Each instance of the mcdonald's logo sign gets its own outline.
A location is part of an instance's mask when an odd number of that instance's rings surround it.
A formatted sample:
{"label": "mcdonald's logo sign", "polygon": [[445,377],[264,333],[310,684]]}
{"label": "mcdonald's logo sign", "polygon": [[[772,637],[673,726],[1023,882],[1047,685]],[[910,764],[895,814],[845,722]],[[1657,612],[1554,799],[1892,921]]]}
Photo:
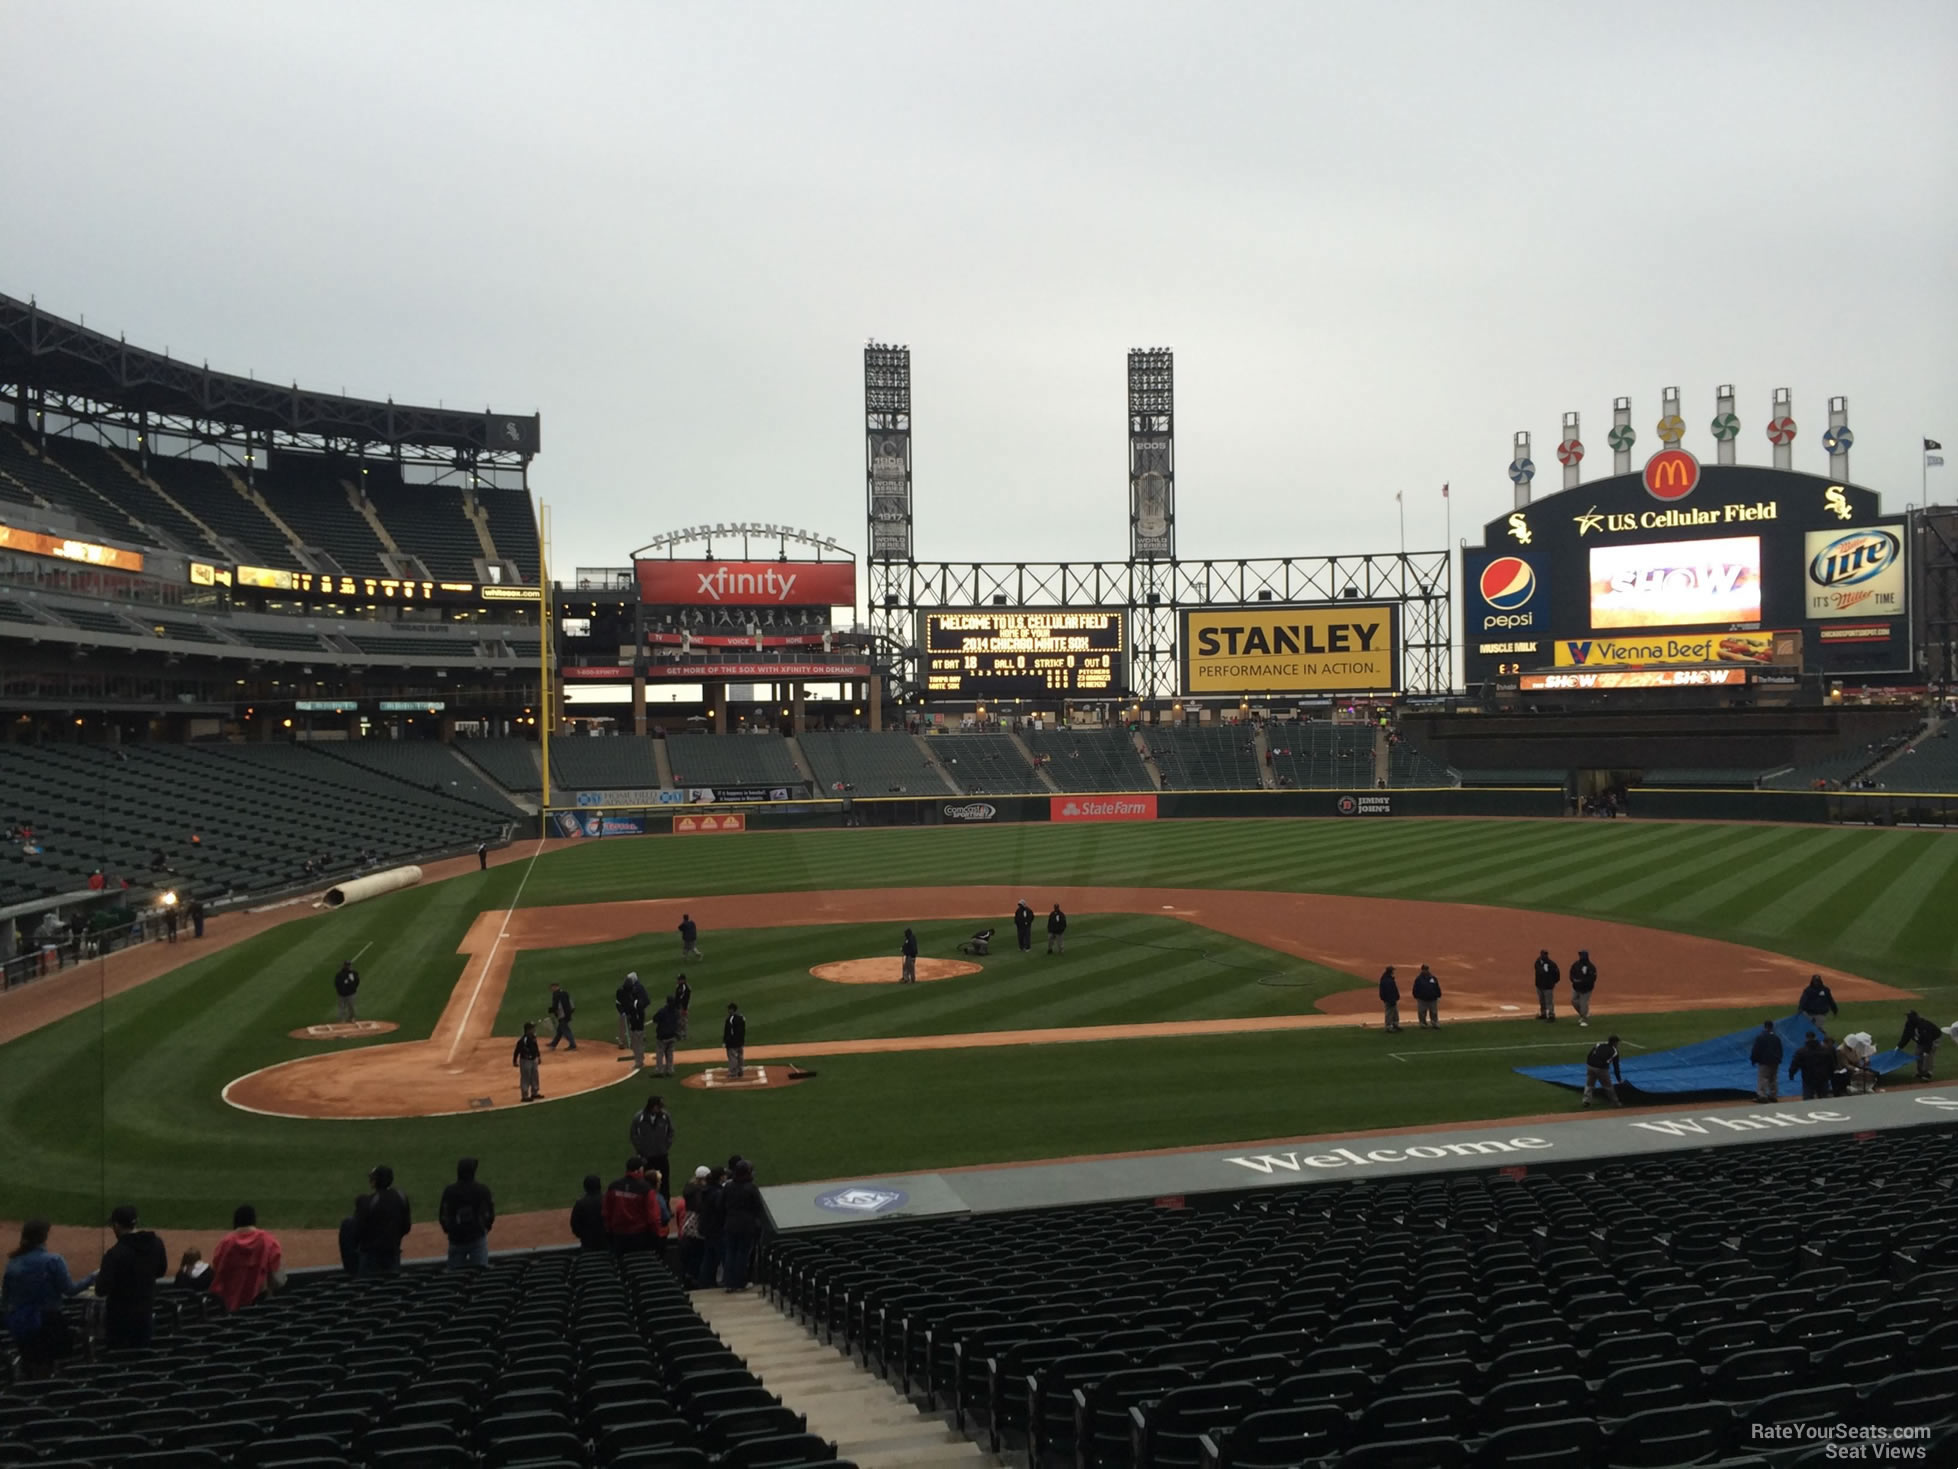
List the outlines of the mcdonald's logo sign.
{"label": "mcdonald's logo sign", "polygon": [[1653,498],[1666,502],[1676,502],[1689,496],[1698,485],[1701,471],[1698,461],[1690,452],[1676,448],[1667,448],[1652,455],[1643,468],[1643,482],[1646,490]]}

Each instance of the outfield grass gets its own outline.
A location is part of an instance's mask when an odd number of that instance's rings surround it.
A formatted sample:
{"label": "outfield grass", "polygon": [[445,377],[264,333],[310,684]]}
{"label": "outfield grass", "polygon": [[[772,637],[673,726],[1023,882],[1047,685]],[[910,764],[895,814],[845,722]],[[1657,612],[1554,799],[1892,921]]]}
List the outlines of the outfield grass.
{"label": "outfield grass", "polygon": [[[616,1170],[637,1090],[612,1089],[527,1110],[402,1122],[308,1122],[244,1115],[220,1101],[222,1084],[247,1071],[317,1049],[285,1032],[332,1016],[331,971],[364,944],[362,1012],[400,1021],[399,1039],[427,1035],[465,965],[455,947],[480,909],[706,893],[978,883],[1021,885],[1038,908],[1041,884],[1258,888],[1424,898],[1594,915],[1749,943],[1923,992],[1941,1021],[1958,998],[1958,841],[1931,832],[1683,824],[1264,820],[1102,827],[1059,826],[748,834],[738,838],[613,840],[586,844],[285,926],[0,1049],[0,1213],[96,1224],[107,1201],[132,1198],[161,1226],[221,1225],[246,1198],[283,1225],[332,1224],[375,1161],[389,1161],[426,1205],[462,1151],[479,1155],[504,1209],[567,1206],[584,1172]],[[746,1152],[772,1181],[1563,1110],[1568,1094],[1511,1074],[1511,1065],[1560,1059],[1534,1025],[1498,1021],[1395,1037],[1391,1049],[1431,1057],[1395,1062],[1382,1035],[1342,1031],[824,1059],[816,1082],[762,1094],[677,1092],[681,1154],[695,1162]],[[737,963],[758,1042],[862,1033],[892,1012],[890,989],[802,991],[812,954],[768,954],[807,930],[708,934],[697,981],[718,988]],[[1181,1014],[1271,1013],[1213,1008],[1230,1002],[1308,1008],[1312,990],[1216,982],[1203,959],[1142,948],[1172,929],[1099,946],[1077,914],[1068,972],[1095,972],[1079,1023],[1101,1023],[1132,985]],[[605,1037],[619,957],[599,946],[520,958],[511,1005],[528,1014],[556,964],[573,974],[587,1032]],[[1656,1049],[1757,1021],[1752,1010],[1627,1019],[1617,1027],[1632,1042]],[[985,1028],[993,1010],[951,1018],[966,999],[955,980],[906,993],[914,1031]],[[1847,1007],[1844,1028],[1895,1034],[1898,1006]],[[1262,965],[1306,966],[1204,931],[1203,942]],[[1026,1013],[1046,1001],[1000,979],[999,1012]],[[889,950],[882,928],[840,957]],[[782,1011],[750,998],[781,984]]]}

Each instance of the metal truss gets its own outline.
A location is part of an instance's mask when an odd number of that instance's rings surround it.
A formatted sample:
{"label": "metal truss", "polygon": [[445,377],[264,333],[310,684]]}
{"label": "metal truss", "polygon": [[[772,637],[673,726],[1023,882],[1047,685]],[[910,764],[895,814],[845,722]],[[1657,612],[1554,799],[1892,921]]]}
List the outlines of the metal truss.
{"label": "metal truss", "polygon": [[916,613],[925,610],[992,607],[1117,608],[1130,612],[1130,688],[1141,698],[1165,698],[1177,693],[1176,616],[1178,608],[1296,602],[1391,601],[1401,605],[1404,684],[1409,694],[1447,693],[1451,685],[1453,627],[1449,552],[1441,551],[1235,560],[1058,563],[871,563],[870,612],[872,628],[906,647],[916,642]]}
{"label": "metal truss", "polygon": [[36,430],[35,415],[53,413],[75,422],[123,425],[173,433],[197,441],[216,443],[247,438],[267,447],[354,454],[378,447],[389,457],[434,462],[521,466],[539,450],[539,416],[433,409],[303,390],[221,372],[141,349],[0,294],[0,395],[19,405],[21,429]]}

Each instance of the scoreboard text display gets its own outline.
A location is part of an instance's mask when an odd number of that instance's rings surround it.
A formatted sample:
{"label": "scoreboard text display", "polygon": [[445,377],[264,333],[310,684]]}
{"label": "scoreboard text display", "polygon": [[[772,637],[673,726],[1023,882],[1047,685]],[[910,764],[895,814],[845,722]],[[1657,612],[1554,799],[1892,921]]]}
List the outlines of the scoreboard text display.
{"label": "scoreboard text display", "polygon": [[[1805,473],[1758,466],[1701,464],[1681,449],[1667,449],[1649,459],[1646,469],[1578,485],[1505,512],[1484,526],[1482,547],[1462,551],[1462,663],[1467,684],[1601,664],[1769,663],[1831,677],[1898,673],[1911,668],[1908,544],[1902,520],[1884,514],[1876,492]],[[1550,682],[1530,689],[1654,686]]]}
{"label": "scoreboard text display", "polygon": [[1060,696],[1112,697],[1120,694],[1125,681],[1126,614],[1119,610],[970,609],[921,612],[920,618],[929,695],[974,700]]}

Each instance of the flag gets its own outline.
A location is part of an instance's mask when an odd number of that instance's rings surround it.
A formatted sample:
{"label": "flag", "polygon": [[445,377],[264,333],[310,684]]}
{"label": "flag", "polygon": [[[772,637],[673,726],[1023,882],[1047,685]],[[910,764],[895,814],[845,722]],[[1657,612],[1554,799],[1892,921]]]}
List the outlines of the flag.
{"label": "flag", "polygon": [[1926,452],[1942,451],[1942,442],[1927,438],[1923,440],[1923,447]]}
{"label": "flag", "polygon": [[1403,493],[1397,490],[1395,497],[1397,503],[1403,503]]}
{"label": "flag", "polygon": [[1925,464],[1927,468],[1932,467],[1943,467],[1945,461],[1942,455],[1926,453],[1925,458]]}
{"label": "flag", "polygon": [[1449,498],[1450,492],[1450,488],[1448,483],[1444,483],[1442,490],[1442,497],[1445,499]]}

